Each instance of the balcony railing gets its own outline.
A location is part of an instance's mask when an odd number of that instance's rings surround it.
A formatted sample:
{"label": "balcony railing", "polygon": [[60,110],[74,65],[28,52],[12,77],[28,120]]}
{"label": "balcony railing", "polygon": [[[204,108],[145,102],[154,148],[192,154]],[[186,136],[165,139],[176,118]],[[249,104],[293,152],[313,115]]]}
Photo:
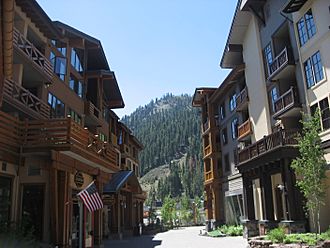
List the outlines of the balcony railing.
{"label": "balcony railing", "polygon": [[295,89],[292,86],[291,88],[277,99],[274,103],[274,112],[273,116],[274,118],[278,117],[282,114],[286,112],[295,106],[299,106],[297,93]]}
{"label": "balcony railing", "polygon": [[85,111],[84,111],[87,118],[91,118],[94,121],[100,121],[102,116],[101,113],[101,111],[90,101],[86,101],[85,104]]}
{"label": "balcony railing", "polygon": [[209,143],[209,145],[205,147],[204,152],[204,157],[205,157],[211,154],[211,146]]}
{"label": "balcony railing", "polygon": [[36,113],[41,117],[48,119],[50,115],[50,106],[34,95],[28,90],[10,80],[5,80],[4,89],[4,95],[6,99],[6,100],[15,105],[21,110],[24,110],[28,115],[30,112],[31,109],[34,112],[30,114],[32,114]]}
{"label": "balcony railing", "polygon": [[285,66],[289,64],[290,60],[289,56],[288,49],[286,46],[274,59],[272,63],[268,65],[268,77],[269,81],[271,79],[282,70]]}
{"label": "balcony railing", "polygon": [[209,171],[205,172],[205,181],[207,181],[213,179],[213,171]]}
{"label": "balcony railing", "polygon": [[14,35],[13,42],[14,46],[18,48],[39,70],[45,74],[48,80],[52,80],[51,79],[53,75],[53,67],[50,61],[28,40],[16,29],[14,29]]}
{"label": "balcony railing", "polygon": [[246,107],[248,102],[248,98],[247,87],[246,87],[237,95],[236,99],[236,103],[237,107],[236,106],[237,111],[241,111]]}
{"label": "balcony railing", "polygon": [[251,121],[249,120],[247,120],[238,127],[238,139],[240,140],[246,137],[251,134],[252,134],[252,128]]}
{"label": "balcony railing", "polygon": [[206,132],[209,128],[209,120],[207,119],[203,124],[203,132]]}
{"label": "balcony railing", "polygon": [[277,148],[290,145],[297,145],[298,130],[280,130],[267,136],[253,144],[242,150],[238,152],[238,160],[239,164],[246,162],[252,159],[260,156]]}
{"label": "balcony railing", "polygon": [[88,159],[96,158],[97,159],[102,159],[106,161],[103,165],[110,166],[116,166],[117,162],[117,155],[113,146],[106,142],[101,141],[98,136],[91,133],[86,129],[82,127],[78,124],[71,120],[71,118],[67,118],[65,119],[53,119],[41,121],[30,120],[25,123],[23,139],[23,149],[31,151],[31,150],[35,150],[39,151],[43,149],[71,150]]}

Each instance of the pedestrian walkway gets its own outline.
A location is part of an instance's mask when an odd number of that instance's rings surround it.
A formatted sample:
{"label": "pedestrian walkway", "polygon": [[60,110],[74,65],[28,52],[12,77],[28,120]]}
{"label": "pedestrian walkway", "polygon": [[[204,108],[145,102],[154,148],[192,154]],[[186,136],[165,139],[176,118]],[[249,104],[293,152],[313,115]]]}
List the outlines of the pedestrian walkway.
{"label": "pedestrian walkway", "polygon": [[234,237],[214,238],[202,236],[199,235],[200,231],[203,227],[189,227],[187,228],[175,229],[170,231],[157,234],[155,236],[151,235],[143,235],[139,237],[134,236],[123,240],[109,240],[105,242],[105,248],[109,247],[110,248],[247,248],[247,241],[241,237]]}

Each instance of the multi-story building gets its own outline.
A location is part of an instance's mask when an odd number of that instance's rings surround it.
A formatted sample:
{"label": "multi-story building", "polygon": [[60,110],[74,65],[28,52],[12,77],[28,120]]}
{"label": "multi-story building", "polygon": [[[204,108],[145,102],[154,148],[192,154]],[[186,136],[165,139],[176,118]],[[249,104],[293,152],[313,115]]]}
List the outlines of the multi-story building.
{"label": "multi-story building", "polygon": [[[239,0],[235,12],[227,42],[220,64],[224,68],[232,70],[219,88],[198,88],[195,92],[193,104],[202,108],[205,180],[206,208],[213,213],[220,209],[219,214],[208,214],[208,218],[218,218],[225,221],[230,219],[227,202],[230,202],[231,185],[237,186],[241,176],[243,184],[243,213],[240,220],[245,224],[246,236],[264,234],[268,229],[279,224],[285,225],[293,231],[309,228],[303,209],[303,196],[297,188],[295,175],[289,164],[298,154],[296,138],[301,128],[301,111],[312,112],[318,107],[322,110],[322,131],[321,136],[325,150],[328,151],[328,125],[329,113],[327,81],[329,41],[328,22],[329,18],[328,7],[325,1],[299,1],[273,0],[261,1]],[[228,128],[234,129],[237,116],[238,141],[224,145]],[[233,167],[235,155],[230,152],[237,148],[237,173]],[[323,227],[327,226],[330,220],[323,209],[324,220]],[[231,107],[237,104],[235,111],[230,112],[225,105]],[[238,104],[240,100],[237,96],[244,96],[240,108]],[[220,151],[215,148],[217,143],[221,143]],[[329,205],[329,189],[326,201]],[[227,112],[228,123],[224,117]],[[209,198],[208,187],[212,193]],[[226,176],[226,169],[231,172]],[[239,206],[240,200],[235,203]]]}
{"label": "multi-story building", "polygon": [[[110,109],[125,107],[114,72],[110,69],[100,41],[61,22],[52,22],[35,0],[3,0],[1,4],[1,24],[0,94],[2,101],[0,112],[0,223],[9,227],[13,223],[22,223],[41,241],[55,245],[77,247],[81,235],[84,247],[89,247],[100,244],[103,238],[112,233],[120,234],[128,230],[132,231],[138,222],[142,222],[142,205],[145,197],[133,170],[122,178],[121,156],[118,118]],[[104,208],[91,213],[83,206],[76,194],[94,181],[104,201]],[[116,216],[124,216],[124,211],[132,213],[126,216],[127,225],[116,224]],[[130,203],[126,203],[121,193],[124,189]]]}
{"label": "multi-story building", "polygon": [[[330,26],[329,2],[325,0],[305,1],[290,0],[284,7],[283,12],[288,14],[292,13],[292,20],[295,27],[295,32],[300,64],[302,69],[304,78],[305,96],[307,108],[307,112],[313,114],[318,107],[321,111],[321,126],[322,130],[320,135],[325,153],[325,158],[328,164],[330,163],[330,132],[329,89],[330,83],[329,79],[330,71],[330,39],[329,24]],[[327,177],[327,183],[325,203],[321,210],[321,227],[323,230],[327,229],[330,223],[329,207],[330,205],[330,172],[329,167],[326,173]]]}
{"label": "multi-story building", "polygon": [[197,88],[193,98],[193,106],[197,107],[201,107],[202,121],[202,131],[204,170],[205,178],[204,182],[205,192],[205,205],[207,213],[206,216],[211,228],[223,223],[232,224],[240,224],[240,218],[243,214],[243,206],[242,195],[243,191],[242,178],[236,167],[237,159],[237,151],[238,141],[245,139],[251,134],[250,125],[248,118],[247,101],[248,101],[247,92],[244,79],[244,64],[233,70],[222,83],[219,88]]}

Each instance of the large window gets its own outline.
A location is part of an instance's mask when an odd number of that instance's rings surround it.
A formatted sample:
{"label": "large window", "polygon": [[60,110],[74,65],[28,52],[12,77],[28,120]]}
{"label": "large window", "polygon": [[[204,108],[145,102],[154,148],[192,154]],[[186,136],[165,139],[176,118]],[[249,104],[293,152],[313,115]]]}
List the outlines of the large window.
{"label": "large window", "polygon": [[0,176],[0,225],[3,227],[7,226],[9,224],[10,220],[11,199],[11,186],[12,182],[11,178],[5,177]]}
{"label": "large window", "polygon": [[238,119],[237,117],[233,119],[231,123],[231,129],[232,139],[236,139],[238,136]]}
{"label": "large window", "polygon": [[51,109],[51,117],[56,118],[60,117],[64,117],[65,115],[65,107],[64,103],[55,96],[53,94],[49,93],[48,94],[48,104],[50,105]]}
{"label": "large window", "polygon": [[230,111],[234,111],[235,110],[237,105],[236,104],[236,93],[233,93],[230,98],[229,105]]}
{"label": "large window", "polygon": [[50,60],[53,66],[54,73],[63,81],[65,80],[66,72],[66,59],[67,58],[63,57],[56,56],[54,52],[51,52],[50,55]]}
{"label": "large window", "polygon": [[306,79],[307,87],[309,88],[311,87],[320,81],[324,78],[323,67],[320,53],[318,50],[312,57],[308,58],[304,63],[304,70]]}
{"label": "large window", "polygon": [[81,99],[83,96],[83,83],[79,80],[75,78],[75,77],[71,75],[70,77],[69,86]]}
{"label": "large window", "polygon": [[326,98],[311,106],[311,113],[314,115],[318,107],[321,113],[321,127],[322,131],[326,130],[330,128],[330,114],[328,98]]}
{"label": "large window", "polygon": [[308,10],[300,20],[298,21],[297,26],[298,33],[299,37],[300,45],[303,46],[308,40],[314,36],[316,32],[316,28],[311,10]]}
{"label": "large window", "polygon": [[83,71],[82,61],[83,61],[82,55],[82,51],[79,50],[75,48],[72,48],[71,53],[71,64],[75,69],[76,71],[81,72]]}

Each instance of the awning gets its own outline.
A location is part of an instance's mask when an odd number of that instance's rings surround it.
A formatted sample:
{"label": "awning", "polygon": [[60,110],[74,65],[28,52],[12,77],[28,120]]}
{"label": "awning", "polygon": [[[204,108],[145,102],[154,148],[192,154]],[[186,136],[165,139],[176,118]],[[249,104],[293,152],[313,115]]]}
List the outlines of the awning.
{"label": "awning", "polygon": [[131,186],[132,190],[132,192],[137,193],[141,193],[142,189],[138,180],[134,172],[135,171],[121,171],[116,173],[115,173],[110,180],[109,183],[106,184],[103,189],[103,194],[111,194],[116,193],[127,183]]}

